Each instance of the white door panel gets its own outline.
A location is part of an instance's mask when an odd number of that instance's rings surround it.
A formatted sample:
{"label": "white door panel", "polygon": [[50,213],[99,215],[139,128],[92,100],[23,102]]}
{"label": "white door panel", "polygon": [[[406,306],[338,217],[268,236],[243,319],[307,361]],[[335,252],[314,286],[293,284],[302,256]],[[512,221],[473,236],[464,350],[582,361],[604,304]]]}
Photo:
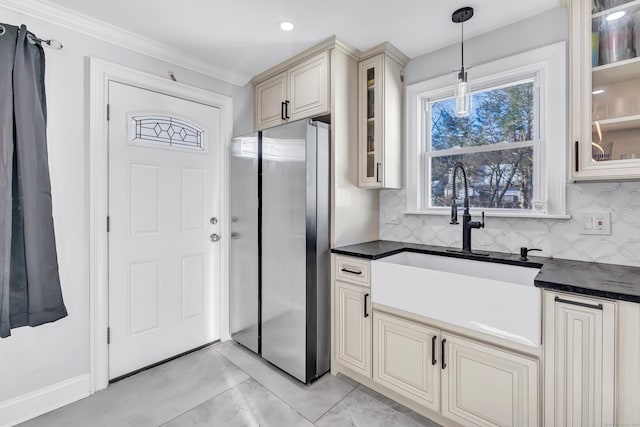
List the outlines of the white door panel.
{"label": "white door panel", "polygon": [[219,216],[220,109],[114,82],[109,83],[110,120],[109,125],[109,319],[110,331],[109,362],[110,378],[114,378],[213,341],[219,338],[219,244],[210,242],[209,234],[219,232],[219,223],[213,226],[208,219]]}

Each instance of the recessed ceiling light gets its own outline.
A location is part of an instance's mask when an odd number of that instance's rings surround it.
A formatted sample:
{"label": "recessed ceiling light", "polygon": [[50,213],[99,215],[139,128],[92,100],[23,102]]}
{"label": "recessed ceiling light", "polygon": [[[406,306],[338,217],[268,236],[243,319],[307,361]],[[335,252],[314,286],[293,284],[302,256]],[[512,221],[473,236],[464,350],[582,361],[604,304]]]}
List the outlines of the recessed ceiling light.
{"label": "recessed ceiling light", "polygon": [[618,19],[625,15],[627,13],[624,11],[617,11],[619,12],[615,12],[607,16],[606,19],[608,21],[613,21]]}
{"label": "recessed ceiling light", "polygon": [[592,94],[595,95],[601,94],[605,92],[604,91],[603,89],[600,89],[592,91]]}
{"label": "recessed ceiling light", "polygon": [[285,22],[287,21],[280,23],[280,28],[284,31],[291,31],[294,29],[294,25],[290,22]]}

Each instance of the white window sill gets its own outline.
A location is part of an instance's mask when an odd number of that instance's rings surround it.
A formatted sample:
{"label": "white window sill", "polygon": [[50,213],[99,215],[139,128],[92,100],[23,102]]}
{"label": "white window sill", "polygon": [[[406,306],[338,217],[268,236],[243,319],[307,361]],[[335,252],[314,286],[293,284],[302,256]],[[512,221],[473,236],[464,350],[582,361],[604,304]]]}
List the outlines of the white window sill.
{"label": "white window sill", "polygon": [[[551,219],[568,220],[572,218],[570,215],[548,214],[534,214],[530,212],[510,212],[498,211],[484,210],[486,217],[520,218],[537,219]],[[401,214],[406,215],[418,215],[441,216],[451,216],[451,212],[449,208],[440,210],[439,209],[420,211],[402,211]],[[480,216],[483,210],[474,208],[470,210],[471,215],[475,217]],[[460,210],[459,215],[459,222],[461,219],[462,213]]]}

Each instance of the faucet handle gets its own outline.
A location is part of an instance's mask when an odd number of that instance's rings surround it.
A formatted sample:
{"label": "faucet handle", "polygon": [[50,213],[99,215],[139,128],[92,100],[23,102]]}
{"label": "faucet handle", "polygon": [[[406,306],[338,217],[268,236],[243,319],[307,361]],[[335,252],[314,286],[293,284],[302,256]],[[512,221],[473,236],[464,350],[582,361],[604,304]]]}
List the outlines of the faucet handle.
{"label": "faucet handle", "polygon": [[452,198],[451,213],[450,224],[454,225],[459,224],[458,219],[458,208],[454,198],[453,200]]}

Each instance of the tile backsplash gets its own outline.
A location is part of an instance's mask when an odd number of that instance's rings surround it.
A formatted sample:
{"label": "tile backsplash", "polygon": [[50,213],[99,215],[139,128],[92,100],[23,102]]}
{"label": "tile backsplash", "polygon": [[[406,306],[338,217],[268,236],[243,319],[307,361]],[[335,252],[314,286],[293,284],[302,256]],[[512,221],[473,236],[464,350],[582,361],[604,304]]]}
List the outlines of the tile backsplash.
{"label": "tile backsplash", "polygon": [[[511,253],[518,253],[521,246],[542,249],[541,256],[616,264],[640,266],[640,182],[613,182],[609,183],[591,183],[567,184],[567,212],[572,218],[568,220],[486,217],[486,228],[472,231],[472,248]],[[380,239],[446,246],[460,247],[462,235],[461,225],[450,225],[448,216],[398,214],[398,224],[384,223],[388,212],[401,212],[406,210],[406,190],[383,190],[380,194]],[[611,212],[611,235],[580,235],[581,216],[582,212]]]}

